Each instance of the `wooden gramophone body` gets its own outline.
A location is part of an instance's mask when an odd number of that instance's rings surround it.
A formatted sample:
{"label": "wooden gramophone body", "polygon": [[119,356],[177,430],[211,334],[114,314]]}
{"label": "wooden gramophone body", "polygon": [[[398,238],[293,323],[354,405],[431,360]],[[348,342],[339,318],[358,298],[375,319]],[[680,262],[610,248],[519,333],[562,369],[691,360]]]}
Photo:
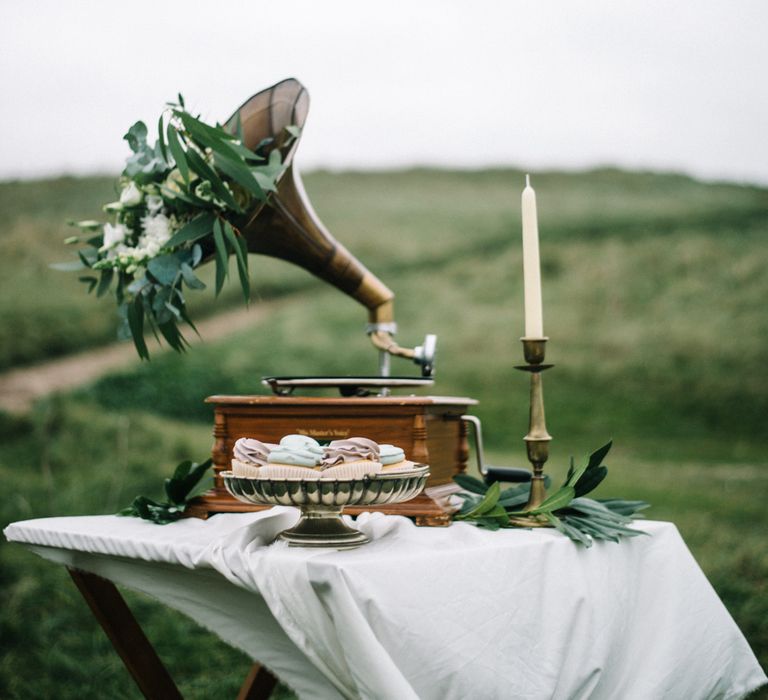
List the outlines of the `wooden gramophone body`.
{"label": "wooden gramophone body", "polygon": [[[219,473],[229,469],[234,442],[241,437],[254,437],[264,441],[276,442],[286,434],[305,434],[322,441],[358,436],[365,436],[378,442],[395,444],[403,448],[409,460],[430,465],[430,477],[427,484],[427,493],[409,502],[367,509],[414,517],[419,525],[448,525],[449,517],[440,500],[441,487],[451,484],[453,475],[465,471],[469,452],[467,438],[466,423],[461,418],[476,402],[470,398],[425,396],[380,396],[332,398],[254,395],[250,396],[212,396],[206,400],[214,406],[214,443],[212,453],[214,465],[214,488],[190,506],[190,514],[204,517],[212,512],[242,512],[260,508],[234,500],[225,489]],[[344,509],[351,514],[356,514],[356,509]]]}
{"label": "wooden gramophone body", "polygon": [[[255,510],[260,507],[237,502],[224,488],[220,472],[229,469],[234,442],[241,437],[252,437],[269,442],[278,442],[286,434],[303,433],[320,440],[359,436],[402,447],[409,460],[429,464],[432,472],[427,486],[434,489],[451,482],[453,475],[466,469],[468,449],[465,422],[460,418],[475,401],[469,398],[397,396],[352,396],[333,398],[264,395],[260,396],[213,396],[206,400],[213,405],[215,417],[213,457],[215,472],[215,488],[192,503],[188,513],[204,518],[211,513]],[[394,340],[393,293],[329,233],[312,209],[292,160],[299,139],[290,138],[286,126],[303,127],[308,109],[308,95],[303,85],[291,78],[251,97],[228,122],[231,129],[237,124],[241,128],[245,145],[253,149],[266,138],[280,149],[286,169],[268,203],[254,210],[240,228],[251,252],[280,258],[302,267],[360,302],[368,311],[367,333],[379,354],[380,374],[388,376],[390,356],[409,359],[420,365],[423,376],[432,376],[435,336],[427,336],[423,345],[415,348],[400,347]],[[411,502],[381,509],[412,516],[423,524],[448,524],[448,511],[424,494]]]}

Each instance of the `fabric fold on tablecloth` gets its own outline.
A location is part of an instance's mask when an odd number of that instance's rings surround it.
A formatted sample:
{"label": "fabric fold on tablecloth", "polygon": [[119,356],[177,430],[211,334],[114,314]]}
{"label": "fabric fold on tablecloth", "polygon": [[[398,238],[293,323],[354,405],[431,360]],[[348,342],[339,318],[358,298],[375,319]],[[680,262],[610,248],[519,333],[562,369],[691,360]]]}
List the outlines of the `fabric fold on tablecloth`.
{"label": "fabric fold on tablecloth", "polygon": [[552,530],[485,532],[462,522],[447,528],[418,528],[405,518],[364,513],[356,523],[373,541],[354,551],[290,548],[281,542],[265,546],[279,531],[293,525],[299,514],[292,508],[278,508],[259,513],[216,516],[205,522],[188,520],[161,527],[126,517],[54,518],[13,524],[4,531],[11,541],[179,565],[193,570],[213,568],[235,585],[261,596],[289,640],[327,681],[321,695],[305,693],[312,679],[302,679],[303,698],[334,697],[332,686],[343,698],[453,700],[471,697],[536,700],[704,698],[740,698],[766,681],[752,651],[671,524],[645,521],[639,525],[651,535],[583,549]]}
{"label": "fabric fold on tablecloth", "polygon": [[356,523],[373,541],[357,550],[339,552],[293,548],[279,542],[265,548],[248,546],[246,531],[210,544],[200,559],[234,581],[260,593],[291,639],[346,698],[459,700],[467,697],[542,698],[646,698],[690,697],[737,698],[760,683],[761,672],[748,645],[691,556],[674,526],[664,523],[642,523],[653,536],[580,548],[552,530],[488,532],[463,523],[444,529],[418,528],[405,518],[364,513]]}

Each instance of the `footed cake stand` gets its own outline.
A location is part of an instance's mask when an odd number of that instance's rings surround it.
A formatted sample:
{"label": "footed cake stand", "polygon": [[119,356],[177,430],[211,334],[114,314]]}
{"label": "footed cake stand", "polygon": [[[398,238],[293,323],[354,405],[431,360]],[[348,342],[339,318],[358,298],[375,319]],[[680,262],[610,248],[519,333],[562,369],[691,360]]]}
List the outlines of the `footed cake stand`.
{"label": "footed cake stand", "polygon": [[300,507],[302,516],[297,525],[280,533],[277,538],[285,540],[292,546],[313,547],[326,547],[340,549],[355,548],[369,541],[368,537],[358,530],[348,525],[341,517],[342,509],[346,506],[361,507],[401,502],[412,499],[421,492],[429,475],[429,466],[416,464],[414,469],[402,472],[382,473],[351,479],[326,480],[320,479],[311,480],[280,478],[253,478],[236,476],[230,471],[222,472],[225,487],[237,500],[262,505],[283,505]]}

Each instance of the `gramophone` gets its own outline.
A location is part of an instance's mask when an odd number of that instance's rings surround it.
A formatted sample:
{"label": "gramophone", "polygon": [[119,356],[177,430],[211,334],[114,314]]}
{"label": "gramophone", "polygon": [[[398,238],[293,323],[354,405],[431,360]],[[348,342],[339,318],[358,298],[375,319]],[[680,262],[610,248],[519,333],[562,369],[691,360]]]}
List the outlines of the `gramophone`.
{"label": "gramophone", "polygon": [[[240,128],[246,146],[253,148],[270,138],[273,148],[279,148],[286,167],[270,200],[252,213],[242,230],[250,252],[279,258],[298,265],[360,302],[368,311],[367,333],[378,354],[378,375],[365,377],[266,377],[263,381],[273,394],[240,396],[218,395],[205,399],[214,407],[214,488],[189,505],[189,514],[204,518],[213,513],[259,509],[234,500],[225,490],[220,472],[229,469],[234,441],[243,436],[274,442],[289,433],[306,434],[320,441],[361,436],[402,447],[408,459],[430,465],[431,474],[426,493],[412,501],[381,510],[415,517],[417,524],[448,524],[450,518],[441,498],[450,488],[453,476],[466,470],[468,457],[467,425],[476,428],[476,419],[468,420],[467,410],[477,403],[471,398],[403,395],[394,392],[433,385],[437,336],[428,335],[418,347],[402,347],[393,339],[397,329],[394,316],[394,293],[330,234],[313,210],[292,160],[300,140],[290,135],[287,126],[303,127],[308,113],[309,95],[296,79],[287,79],[257,94],[244,103],[227,122],[228,129]],[[391,376],[390,365],[393,357],[412,361],[420,368],[419,377]],[[339,397],[307,396],[308,389],[338,388]]]}

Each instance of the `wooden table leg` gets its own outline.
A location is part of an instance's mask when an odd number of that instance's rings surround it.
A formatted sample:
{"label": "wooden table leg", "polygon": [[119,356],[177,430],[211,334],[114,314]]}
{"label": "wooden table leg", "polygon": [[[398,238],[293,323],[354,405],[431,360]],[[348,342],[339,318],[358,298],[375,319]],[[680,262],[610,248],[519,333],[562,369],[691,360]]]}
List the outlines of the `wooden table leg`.
{"label": "wooden table leg", "polygon": [[148,700],[184,700],[168,672],[114,584],[110,581],[90,573],[68,568],[69,573],[98,621],[102,627],[141,691]]}
{"label": "wooden table leg", "polygon": [[[168,672],[114,584],[108,580],[93,574],[68,567],[70,575],[141,691],[148,700],[184,700]],[[278,682],[277,678],[262,665],[254,663],[237,696],[237,700],[267,700]]]}
{"label": "wooden table leg", "polygon": [[278,680],[270,671],[258,663],[255,663],[252,667],[241,688],[237,696],[237,700],[267,700],[271,695],[274,689],[277,684]]}

